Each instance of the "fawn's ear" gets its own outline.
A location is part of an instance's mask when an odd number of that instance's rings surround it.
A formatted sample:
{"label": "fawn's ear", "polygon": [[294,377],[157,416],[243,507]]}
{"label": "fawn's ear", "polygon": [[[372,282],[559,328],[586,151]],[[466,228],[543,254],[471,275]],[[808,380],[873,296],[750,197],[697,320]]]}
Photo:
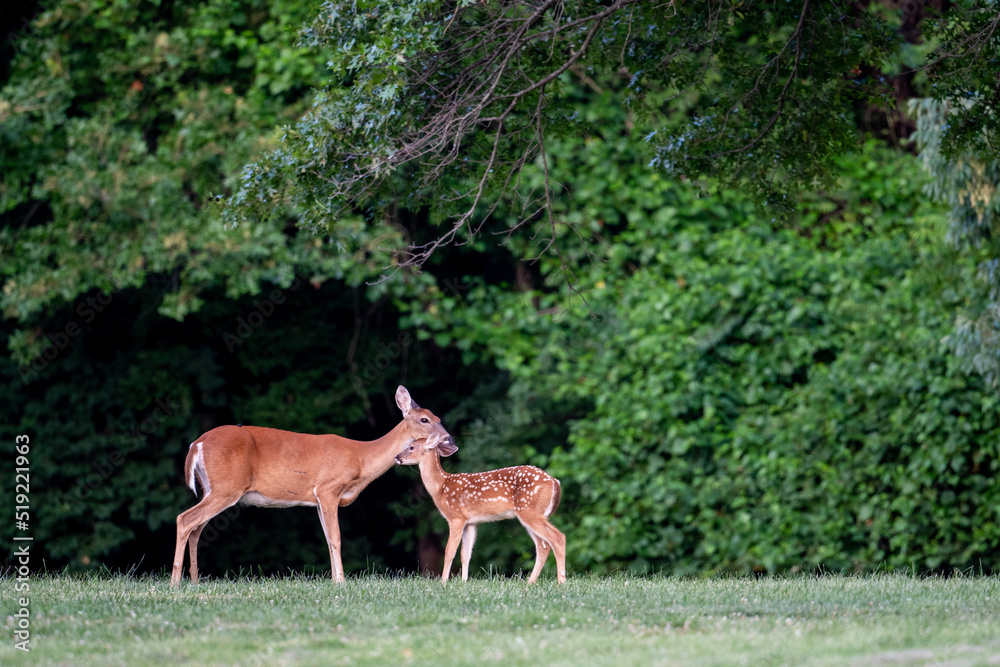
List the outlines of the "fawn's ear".
{"label": "fawn's ear", "polygon": [[401,385],[397,387],[395,397],[396,403],[405,418],[411,409],[418,409],[419,407],[412,399],[407,389]]}
{"label": "fawn's ear", "polygon": [[447,441],[443,440],[437,443],[437,448],[440,455],[445,457],[449,456],[453,454],[458,450],[457,446],[453,444],[453,441]]}
{"label": "fawn's ear", "polygon": [[437,433],[433,433],[423,440],[423,448],[429,450],[433,449],[438,446],[438,444],[440,437]]}

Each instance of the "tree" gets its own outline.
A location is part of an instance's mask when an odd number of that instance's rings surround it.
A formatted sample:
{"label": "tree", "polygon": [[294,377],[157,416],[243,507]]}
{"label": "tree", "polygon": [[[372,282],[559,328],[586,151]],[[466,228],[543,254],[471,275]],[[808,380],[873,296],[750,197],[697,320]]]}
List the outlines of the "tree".
{"label": "tree", "polygon": [[[635,163],[628,141],[595,143],[588,148],[554,143],[552,178],[589,195],[584,203],[559,201],[560,213],[605,220],[620,210],[625,221],[605,225],[591,252],[602,259],[582,266],[577,276],[588,302],[542,288],[526,292],[497,289],[471,290],[468,306],[437,315],[420,308],[410,318],[459,343],[485,346],[512,379],[506,409],[484,417],[475,445],[505,452],[515,449],[562,480],[565,498],[555,522],[566,529],[573,567],[683,573],[730,571],[867,570],[878,567],[948,572],[973,566],[996,571],[997,521],[999,424],[996,395],[980,378],[963,372],[941,340],[951,327],[952,312],[973,294],[974,263],[938,241],[944,232],[944,207],[920,195],[926,180],[916,159],[869,147],[837,160],[837,184],[827,191],[798,193],[799,210],[784,221],[761,215],[752,202],[728,192],[706,198]],[[559,272],[553,258],[541,270]],[[539,178],[533,165],[525,177]]]}
{"label": "tree", "polygon": [[[411,332],[400,332],[392,298],[427,284],[424,278],[367,288],[363,282],[389,260],[385,247],[398,230],[363,226],[334,252],[324,240],[298,233],[290,217],[275,226],[226,230],[208,203],[250,157],[268,146],[274,125],[297,118],[322,67],[306,49],[295,47],[296,31],[309,10],[300,3],[272,0],[128,4],[95,1],[50,3],[11,25],[0,59],[0,300],[0,437],[30,434],[32,446],[34,565],[160,569],[175,537],[174,519],[191,501],[182,479],[183,458],[190,439],[218,424],[244,422],[310,432],[340,432],[362,439],[380,436],[399,416],[380,400],[402,380],[434,407],[450,405],[470,384],[456,355],[416,341]],[[244,530],[254,522],[249,515],[213,547],[215,565],[248,565],[247,553],[262,567],[283,568],[281,544],[313,534],[295,554],[297,568],[329,561],[312,512],[305,517],[256,517],[263,530]],[[377,488],[345,521],[367,527],[345,543],[347,567],[410,565],[407,552],[386,547],[394,532],[386,504],[400,494],[390,485]],[[12,503],[15,488],[5,484],[0,495]],[[429,367],[448,379],[438,388]],[[14,527],[0,528],[4,540]]]}
{"label": "tree", "polygon": [[931,86],[925,99],[911,101],[911,111],[917,118],[917,140],[925,166],[932,178],[924,193],[949,205],[947,241],[953,246],[973,255],[979,262],[976,278],[977,292],[960,308],[954,331],[945,340],[962,361],[965,369],[977,371],[994,387],[1000,386],[1000,246],[996,243],[1000,235],[1000,161],[996,158],[1000,136],[998,130],[1000,87],[996,74],[1000,13],[996,2],[958,3],[932,23],[930,32],[939,40],[929,79]]}
{"label": "tree", "polygon": [[[8,348],[0,360],[0,431],[33,434],[39,511],[34,527],[48,565],[163,565],[177,512],[188,505],[178,467],[190,438],[220,423],[243,422],[372,438],[397,416],[380,400],[399,378],[419,379],[435,407],[457,405],[444,419],[463,447],[450,464],[472,471],[528,461],[550,466],[568,485],[559,525],[574,525],[580,567],[661,565],[676,571],[890,561],[963,566],[995,550],[995,399],[976,377],[962,376],[938,342],[956,305],[973,302],[970,262],[936,243],[944,210],[919,196],[920,175],[908,157],[841,151],[874,125],[871,110],[905,96],[883,70],[926,92],[937,42],[917,43],[911,15],[851,4],[840,17],[821,4],[627,3],[329,3],[299,47],[293,34],[308,10],[281,0],[136,5],[92,1],[48,3],[0,54],[16,54],[0,68],[0,303]],[[412,567],[412,542],[432,533],[440,516],[391,474],[351,511],[350,567]],[[308,511],[298,532],[290,509],[264,531],[233,531],[213,547],[215,564],[287,566],[281,546],[316,528]],[[990,20],[974,5],[952,5],[934,34],[977,35],[974,49],[958,38],[952,81],[976,82],[988,74]],[[485,540],[479,555],[501,565],[531,554],[531,542],[515,533],[510,540]],[[329,562],[318,531],[294,567]],[[990,109],[988,81],[974,105],[962,105],[953,120]],[[958,158],[949,122],[941,145],[942,165]],[[229,200],[227,229],[211,204],[219,191]],[[382,271],[420,263],[377,285],[364,285]],[[817,497],[826,501],[820,524],[808,524]],[[391,502],[411,523],[400,527],[387,510]],[[816,549],[817,527],[838,536]],[[302,233],[300,220],[333,238]],[[698,373],[698,385],[672,383]]]}
{"label": "tree", "polygon": [[9,79],[0,92],[0,243],[3,316],[18,323],[8,342],[26,377],[35,376],[29,365],[48,344],[45,317],[81,299],[142,287],[155,276],[171,276],[157,306],[161,314],[178,320],[200,308],[204,293],[220,285],[231,298],[260,292],[263,284],[289,285],[297,269],[320,283],[332,276],[353,275],[355,285],[384,262],[377,258],[367,271],[362,255],[379,253],[377,237],[387,230],[360,230],[346,250],[361,252],[332,257],[318,240],[297,234],[282,212],[274,211],[278,224],[229,233],[207,204],[258,150],[266,149],[274,124],[291,121],[302,111],[310,86],[320,81],[321,68],[303,48],[295,47],[295,27],[305,20],[308,12],[296,3],[249,1],[240,5],[227,2],[137,6],[125,11],[105,3],[57,4],[40,13],[17,35]]}
{"label": "tree", "polygon": [[[913,103],[918,119],[916,138],[921,148],[920,155],[932,179],[923,191],[933,198],[945,202],[949,207],[947,240],[949,244],[976,257],[979,263],[976,277],[977,293],[962,306],[957,317],[955,331],[946,338],[949,345],[964,362],[965,370],[978,372],[993,386],[1000,386],[1000,227],[1000,162],[993,147],[996,135],[988,126],[971,135],[974,145],[949,156],[947,142],[954,142],[953,133],[964,131],[960,126],[952,129],[953,123],[962,123],[961,115],[950,103],[929,98]],[[981,109],[984,105],[979,99],[965,102],[959,109]]]}
{"label": "tree", "polygon": [[[790,187],[827,179],[834,156],[858,145],[856,106],[869,101],[890,108],[896,103],[890,79],[875,71],[863,76],[862,67],[901,68],[908,54],[901,17],[883,6],[854,3],[666,3],[637,0],[473,3],[430,0],[402,5],[386,0],[325,3],[303,34],[306,44],[332,51],[332,75],[307,114],[286,130],[281,146],[266,158],[248,167],[225,209],[230,223],[268,217],[277,204],[293,203],[306,227],[336,231],[340,217],[361,209],[374,218],[395,206],[428,207],[450,220],[426,242],[416,242],[399,255],[400,264],[422,264],[438,246],[474,236],[499,198],[486,194],[510,190],[525,164],[537,159],[546,164],[545,142],[562,133],[587,133],[587,120],[573,114],[574,81],[599,91],[604,85],[623,91],[623,101],[635,115],[651,118],[654,129],[646,138],[651,165],[688,178],[710,174],[725,184],[751,186],[770,205],[787,208],[781,196]],[[566,221],[554,218],[550,201],[559,194],[545,184],[523,195],[519,222],[527,226],[547,225],[552,242]],[[982,63],[990,44],[985,40],[973,54],[955,46],[970,62]],[[932,49],[924,71],[932,71],[940,57]]]}
{"label": "tree", "polygon": [[[557,214],[552,202],[574,194],[557,188],[548,177],[551,155],[546,146],[559,136],[600,134],[600,128],[578,113],[577,98],[611,89],[648,133],[634,144],[654,168],[671,176],[749,191],[771,214],[788,215],[796,187],[829,184],[836,156],[857,149],[875,108],[890,116],[885,123],[900,125],[908,98],[920,94],[950,103],[953,115],[944,143],[948,155],[991,145],[983,136],[995,136],[997,6],[992,2],[879,3],[658,2],[642,0],[550,0],[483,3],[431,0],[402,5],[392,0],[327,1],[303,33],[306,45],[331,50],[331,75],[307,114],[286,129],[280,147],[246,168],[235,190],[225,201],[224,215],[231,226],[267,218],[290,203],[308,228],[340,234],[342,218],[361,212],[369,221],[392,219],[400,209],[427,210],[436,224],[398,249],[392,268],[422,264],[443,245],[467,242],[486,228],[508,238],[519,232],[541,240],[524,258],[563,252],[561,240],[573,235],[593,241],[592,231]],[[547,175],[533,188],[520,187],[524,167],[536,161]],[[491,216],[501,204],[510,206],[517,216]],[[572,266],[564,274],[573,283]]]}

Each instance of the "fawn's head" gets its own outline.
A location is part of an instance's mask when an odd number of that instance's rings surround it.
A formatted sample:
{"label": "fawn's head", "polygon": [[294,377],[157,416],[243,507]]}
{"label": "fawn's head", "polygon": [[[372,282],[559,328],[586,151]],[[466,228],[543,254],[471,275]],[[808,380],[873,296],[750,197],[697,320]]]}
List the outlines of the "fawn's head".
{"label": "fawn's head", "polygon": [[430,411],[422,408],[413,401],[407,389],[401,385],[397,388],[395,396],[396,404],[402,412],[405,432],[409,440],[421,440],[433,436],[437,437],[439,443],[444,443],[454,448],[454,439],[443,426],[440,419]]}
{"label": "fawn's head", "polygon": [[436,434],[431,434],[427,439],[414,441],[395,457],[396,463],[402,465],[417,465],[424,456],[449,456],[457,451],[457,447],[450,435],[447,439],[442,438]]}

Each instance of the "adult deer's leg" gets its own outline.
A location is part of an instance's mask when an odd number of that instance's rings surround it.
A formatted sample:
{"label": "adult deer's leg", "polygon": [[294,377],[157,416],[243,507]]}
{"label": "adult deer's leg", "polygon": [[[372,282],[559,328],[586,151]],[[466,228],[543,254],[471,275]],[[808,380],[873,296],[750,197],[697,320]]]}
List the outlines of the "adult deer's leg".
{"label": "adult deer's leg", "polygon": [[190,566],[190,574],[192,583],[198,583],[197,549],[200,536],[207,523],[207,522],[195,528],[191,533],[188,539],[188,546]]}
{"label": "adult deer's leg", "polygon": [[340,583],[345,581],[344,573],[341,556],[341,540],[338,517],[339,497],[333,497],[326,494],[322,499],[317,495],[319,515],[330,553],[332,576],[334,582]]}
{"label": "adult deer's leg", "polygon": [[[177,585],[181,581],[185,546],[189,544],[189,538],[197,529],[199,536],[201,530],[211,519],[236,503],[242,495],[224,495],[217,493],[210,493],[200,501],[197,505],[177,516],[177,538],[171,578],[171,585]],[[192,557],[192,582],[197,583],[196,559]],[[195,537],[195,547],[198,542]]]}

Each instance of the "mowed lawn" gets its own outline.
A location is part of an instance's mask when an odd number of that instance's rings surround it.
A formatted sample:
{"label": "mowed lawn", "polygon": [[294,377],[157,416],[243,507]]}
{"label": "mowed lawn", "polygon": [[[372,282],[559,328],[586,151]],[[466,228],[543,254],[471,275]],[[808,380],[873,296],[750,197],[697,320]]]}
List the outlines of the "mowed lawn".
{"label": "mowed lawn", "polygon": [[[656,576],[572,576],[564,587],[547,577],[531,588],[520,578],[480,577],[465,583],[454,579],[445,587],[433,579],[360,574],[341,586],[318,577],[259,578],[206,581],[172,590],[165,578],[39,576],[31,581],[31,653],[14,650],[12,617],[8,616],[0,664],[108,665],[112,664],[325,665],[447,665],[475,664],[574,665],[801,665],[983,665],[1000,663],[1000,577],[917,578],[900,575],[684,579]],[[13,613],[16,596],[12,578],[0,578],[6,614]]]}

